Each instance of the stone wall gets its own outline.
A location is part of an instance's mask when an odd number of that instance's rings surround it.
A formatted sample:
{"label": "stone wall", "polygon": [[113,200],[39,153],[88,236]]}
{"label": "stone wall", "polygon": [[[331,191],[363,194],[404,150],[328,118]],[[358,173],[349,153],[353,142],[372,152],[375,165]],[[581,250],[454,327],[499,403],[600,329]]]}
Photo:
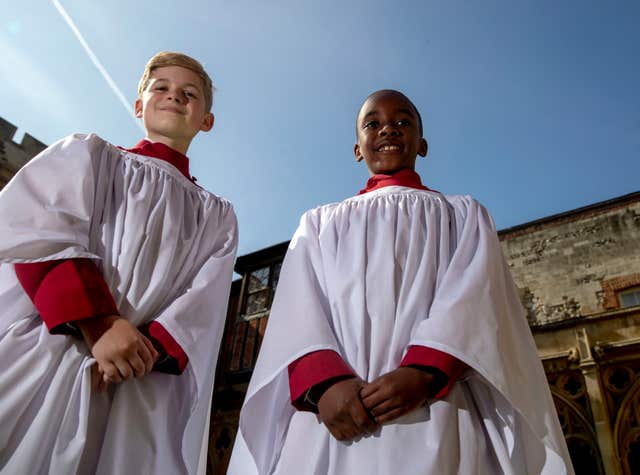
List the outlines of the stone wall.
{"label": "stone wall", "polygon": [[5,120],[0,117],[0,189],[2,189],[6,184],[21,167],[41,151],[47,146],[27,133],[20,143],[13,142],[13,138],[17,129],[14,125]]}
{"label": "stone wall", "polygon": [[640,192],[606,203],[549,218],[536,224],[531,222],[524,228],[516,227],[500,232],[504,252],[517,285],[531,325],[536,326],[594,314],[618,307],[616,290],[640,284]]}

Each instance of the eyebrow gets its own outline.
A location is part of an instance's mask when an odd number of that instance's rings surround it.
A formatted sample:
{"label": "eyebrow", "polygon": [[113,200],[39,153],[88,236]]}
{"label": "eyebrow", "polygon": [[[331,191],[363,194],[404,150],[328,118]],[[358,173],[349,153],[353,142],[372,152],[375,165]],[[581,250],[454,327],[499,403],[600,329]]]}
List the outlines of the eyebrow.
{"label": "eyebrow", "polygon": [[[182,85],[184,86],[182,87],[192,87],[198,90],[200,90],[200,88],[197,84],[193,83],[186,83]],[[155,82],[165,81],[169,81],[169,79],[167,78],[151,78],[156,80]]]}
{"label": "eyebrow", "polygon": [[[407,108],[401,108],[396,111],[399,112],[404,113],[410,116],[415,116],[415,114],[411,109]],[[368,112],[363,116],[363,120],[375,115],[378,114],[378,110],[373,110]]]}

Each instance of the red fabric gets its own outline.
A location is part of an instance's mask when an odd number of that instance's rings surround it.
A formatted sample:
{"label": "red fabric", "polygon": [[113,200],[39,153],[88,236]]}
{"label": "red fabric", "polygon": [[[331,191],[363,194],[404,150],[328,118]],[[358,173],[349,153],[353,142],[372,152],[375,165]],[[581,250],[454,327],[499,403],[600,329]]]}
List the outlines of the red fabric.
{"label": "red fabric", "polygon": [[306,392],[314,386],[329,379],[341,376],[348,376],[355,375],[352,370],[337,353],[331,350],[321,350],[306,354],[292,363],[288,366],[290,393],[292,403],[299,411],[304,405],[303,399]]}
{"label": "red fabric", "polygon": [[[67,323],[87,318],[119,314],[111,293],[101,273],[91,259],[76,259],[58,260],[14,265],[18,279],[40,314],[47,327],[51,333],[74,333]],[[161,143],[153,143],[145,139],[140,141],[132,148],[127,150],[134,153],[166,161],[172,164],[186,177],[195,182],[189,174],[189,159],[184,155]],[[149,327],[150,334],[162,347],[168,356],[176,359],[177,365],[182,372],[189,359],[180,346],[160,323],[153,322]]]}
{"label": "red fabric", "polygon": [[25,264],[15,264],[16,275],[26,292],[32,300],[45,324],[51,333],[72,333],[66,324],[71,322],[94,317],[119,314],[117,308],[109,290],[100,272],[93,261],[89,259],[74,259]]}
{"label": "red fabric", "polygon": [[400,366],[410,366],[433,367],[439,370],[448,377],[447,383],[434,397],[439,399],[447,395],[452,385],[459,379],[463,372],[467,369],[467,365],[449,354],[432,348],[421,346],[410,346],[405,356],[401,362]]}
{"label": "red fabric", "polygon": [[181,347],[164,327],[162,324],[156,321],[152,321],[146,328],[146,333],[154,340],[161,345],[167,355],[175,359],[177,363],[179,374],[183,372],[188,362],[188,357]]}
{"label": "red fabric", "polygon": [[408,169],[403,169],[392,175],[386,175],[382,174],[374,175],[367,181],[365,188],[361,190],[358,194],[362,194],[388,186],[400,186],[429,191],[429,189],[422,184],[420,177],[414,170]]}
{"label": "red fabric", "polygon": [[171,164],[181,172],[188,179],[195,182],[195,178],[190,175],[189,170],[189,161],[188,157],[164,144],[159,142],[151,142],[147,139],[143,139],[132,148],[126,150],[136,154],[156,158],[167,162]]}

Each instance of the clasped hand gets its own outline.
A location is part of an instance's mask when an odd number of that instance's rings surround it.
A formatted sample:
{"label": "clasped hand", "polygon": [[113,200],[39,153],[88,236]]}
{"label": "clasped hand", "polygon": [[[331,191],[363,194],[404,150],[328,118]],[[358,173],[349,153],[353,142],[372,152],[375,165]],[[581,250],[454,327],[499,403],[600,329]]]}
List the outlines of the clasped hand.
{"label": "clasped hand", "polygon": [[356,377],[339,381],[332,385],[323,393],[318,402],[318,409],[320,418],[330,432],[337,440],[346,441],[375,431],[379,425],[390,422],[425,404],[429,396],[429,387],[434,378],[431,373],[413,367],[401,367],[375,379],[370,384]]}
{"label": "clasped hand", "polygon": [[118,316],[108,316],[79,322],[78,326],[86,343],[97,362],[92,369],[92,385],[94,389],[103,390],[111,383],[119,383],[133,377],[140,378],[150,372],[159,355],[150,340],[126,319]]}

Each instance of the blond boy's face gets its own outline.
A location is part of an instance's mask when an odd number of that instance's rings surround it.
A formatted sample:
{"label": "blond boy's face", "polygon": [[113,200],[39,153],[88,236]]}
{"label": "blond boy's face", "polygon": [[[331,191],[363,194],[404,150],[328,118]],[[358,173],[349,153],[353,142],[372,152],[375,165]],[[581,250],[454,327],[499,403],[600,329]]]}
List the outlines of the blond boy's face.
{"label": "blond boy's face", "polygon": [[136,117],[142,118],[145,129],[149,138],[153,141],[180,143],[186,142],[186,147],[199,131],[208,131],[213,127],[214,117],[210,112],[206,111],[206,107],[202,81],[196,73],[186,68],[178,66],[167,66],[155,69],[152,73],[148,83],[140,98],[136,100],[135,107]]}

